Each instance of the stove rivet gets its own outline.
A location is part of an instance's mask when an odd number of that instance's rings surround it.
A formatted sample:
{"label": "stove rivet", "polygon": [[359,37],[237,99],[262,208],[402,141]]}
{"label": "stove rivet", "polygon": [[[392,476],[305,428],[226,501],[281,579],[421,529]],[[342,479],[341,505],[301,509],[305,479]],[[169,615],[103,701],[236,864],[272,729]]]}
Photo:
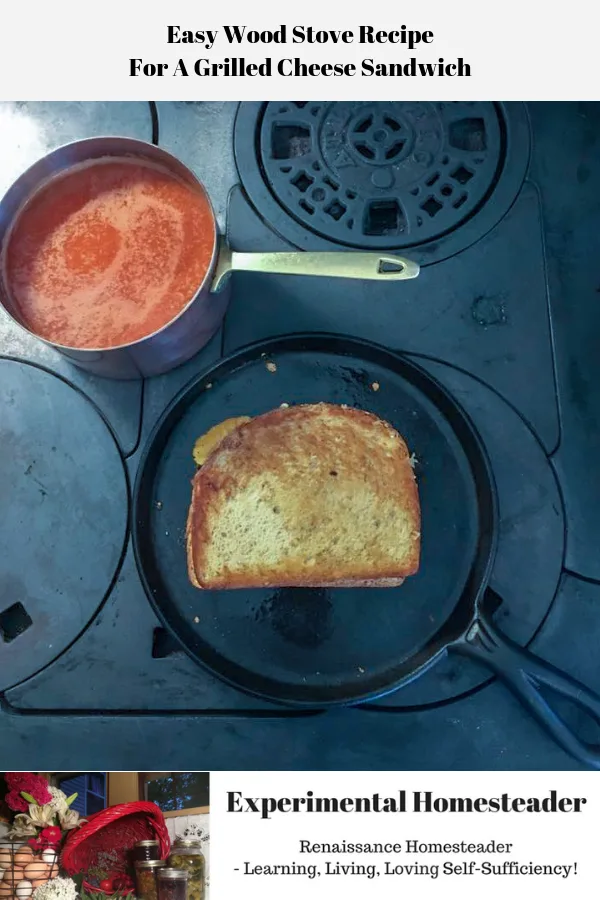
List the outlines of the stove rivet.
{"label": "stove rivet", "polygon": [[393,186],[395,180],[393,170],[390,168],[382,168],[374,170],[371,176],[371,181],[374,186],[383,189],[387,189]]}

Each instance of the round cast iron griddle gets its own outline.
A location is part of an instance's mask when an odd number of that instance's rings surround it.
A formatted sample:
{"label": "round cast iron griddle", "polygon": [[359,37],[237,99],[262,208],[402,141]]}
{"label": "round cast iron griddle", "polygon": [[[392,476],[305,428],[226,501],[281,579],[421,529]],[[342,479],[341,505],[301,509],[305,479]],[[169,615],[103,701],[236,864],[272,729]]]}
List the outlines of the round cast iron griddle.
{"label": "round cast iron griddle", "polygon": [[[489,473],[475,432],[452,400],[434,380],[408,361],[375,345],[327,334],[276,339],[244,350],[188,385],[168,408],[148,444],[135,489],[134,536],[137,561],[150,599],[160,618],[198,662],[241,689],[289,704],[325,705],[357,702],[383,695],[417,672],[450,640],[460,635],[472,619],[474,596],[486,580],[493,550],[494,497]],[[422,559],[419,573],[396,589],[308,589],[200,591],[190,585],[186,569],[185,526],[195,468],[191,454],[195,439],[219,422],[232,416],[261,414],[285,402],[295,404],[323,401],[370,410],[396,427],[418,459],[417,474],[422,512]],[[267,361],[275,362],[276,372],[268,371]]]}
{"label": "round cast iron griddle", "polygon": [[0,508],[0,690],[6,689],[33,675],[61,654],[94,617],[118,571],[127,534],[128,488],[123,462],[111,431],[92,403],[70,383],[40,367],[19,360],[0,358]]}
{"label": "round cast iron griddle", "polygon": [[[245,349],[191,383],[168,408],[150,440],[136,483],[134,537],[136,557],[145,587],[159,617],[194,657],[217,675],[245,690],[286,704],[320,706],[355,703],[383,696],[418,676],[445,650],[477,659],[502,678],[527,709],[567,752],[591,767],[600,768],[600,746],[579,737],[547,700],[548,693],[567,699],[600,725],[600,698],[582,684],[518,646],[497,630],[483,602],[495,555],[498,523],[496,488],[487,456],[472,424],[448,393],[430,376],[409,361],[378,346],[340,336],[312,335],[274,339]],[[190,456],[195,438],[226,417],[259,414],[283,403],[341,402],[373,412],[397,427],[416,456],[422,519],[422,555],[420,571],[397,589],[346,589],[203,592],[190,587],[185,564],[185,524],[194,467]],[[275,362],[276,371],[270,372],[266,362]]]}

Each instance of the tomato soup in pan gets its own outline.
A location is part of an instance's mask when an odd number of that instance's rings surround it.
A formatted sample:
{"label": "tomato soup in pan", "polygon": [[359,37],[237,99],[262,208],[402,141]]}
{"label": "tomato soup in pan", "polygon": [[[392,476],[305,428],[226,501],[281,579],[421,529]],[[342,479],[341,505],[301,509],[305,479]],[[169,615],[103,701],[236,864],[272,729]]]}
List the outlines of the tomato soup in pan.
{"label": "tomato soup in pan", "polygon": [[205,193],[150,162],[112,157],[78,166],[46,183],[27,203],[17,217],[7,243],[4,259],[4,275],[7,287],[20,312],[23,324],[37,335],[59,345],[84,349],[105,349],[134,342],[162,328],[182,311],[201,285],[211,265],[216,239],[214,217]]}

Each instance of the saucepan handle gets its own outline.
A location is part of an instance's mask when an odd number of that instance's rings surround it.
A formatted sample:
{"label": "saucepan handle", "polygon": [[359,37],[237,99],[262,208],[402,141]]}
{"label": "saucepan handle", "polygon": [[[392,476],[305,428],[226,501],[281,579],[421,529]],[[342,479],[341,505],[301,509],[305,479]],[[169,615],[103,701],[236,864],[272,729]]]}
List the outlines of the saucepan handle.
{"label": "saucepan handle", "polygon": [[394,281],[412,279],[419,275],[420,267],[416,262],[396,255],[365,252],[294,252],[248,253],[232,252],[222,247],[214,278],[212,290],[218,292],[224,278],[233,271],[242,271],[272,274],[314,276],[363,280]]}
{"label": "saucepan handle", "polygon": [[589,767],[600,768],[600,745],[591,744],[581,740],[553,708],[550,701],[540,692],[541,688],[568,700],[585,712],[600,726],[600,697],[575,679],[516,644],[497,630],[488,617],[480,613],[478,619],[464,639],[452,645],[454,651],[475,659],[494,671],[566,752]]}

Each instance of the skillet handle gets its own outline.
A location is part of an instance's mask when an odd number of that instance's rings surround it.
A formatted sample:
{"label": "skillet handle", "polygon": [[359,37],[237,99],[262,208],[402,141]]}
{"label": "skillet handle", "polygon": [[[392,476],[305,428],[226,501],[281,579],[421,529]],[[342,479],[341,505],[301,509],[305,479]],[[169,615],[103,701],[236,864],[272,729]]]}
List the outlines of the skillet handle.
{"label": "skillet handle", "polygon": [[591,768],[600,769],[600,745],[588,743],[580,739],[554,710],[549,701],[540,693],[540,687],[546,688],[558,695],[571,701],[600,725],[600,697],[572,677],[519,646],[497,630],[488,618],[480,613],[477,621],[463,640],[452,645],[454,651],[472,658],[482,663],[496,673],[562,748],[573,757]]}

